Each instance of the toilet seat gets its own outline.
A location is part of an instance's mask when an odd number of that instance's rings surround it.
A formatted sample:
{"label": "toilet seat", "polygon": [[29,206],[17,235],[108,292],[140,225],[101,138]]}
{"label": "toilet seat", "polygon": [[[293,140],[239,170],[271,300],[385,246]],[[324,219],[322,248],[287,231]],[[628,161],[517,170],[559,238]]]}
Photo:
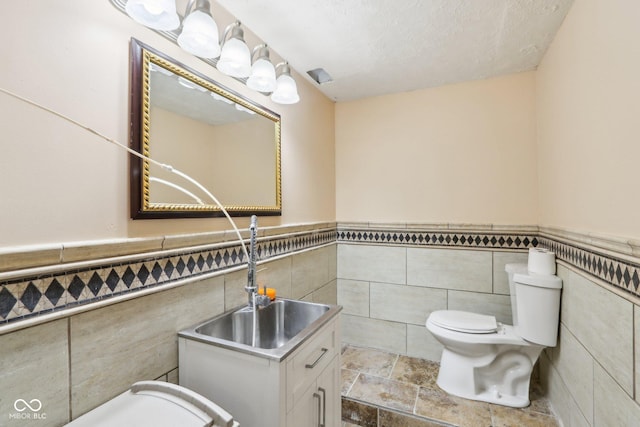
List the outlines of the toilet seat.
{"label": "toilet seat", "polygon": [[474,334],[482,334],[493,333],[497,331],[498,327],[496,320],[494,316],[484,315],[470,312],[453,310],[439,310],[431,313],[429,317],[432,323],[443,328],[459,332]]}

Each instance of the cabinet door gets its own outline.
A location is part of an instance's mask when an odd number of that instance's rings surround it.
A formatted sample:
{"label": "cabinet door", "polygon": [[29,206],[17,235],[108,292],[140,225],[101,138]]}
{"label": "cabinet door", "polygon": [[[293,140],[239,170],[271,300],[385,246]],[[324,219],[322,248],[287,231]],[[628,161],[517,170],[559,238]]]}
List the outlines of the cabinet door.
{"label": "cabinet door", "polygon": [[321,413],[321,397],[316,388],[316,384],[314,381],[309,388],[302,394],[293,409],[287,414],[287,427],[318,427]]}
{"label": "cabinet door", "polygon": [[336,355],[333,359],[317,378],[305,391],[300,397],[292,410],[287,417],[287,427],[340,427],[341,423],[340,371],[340,358]]}
{"label": "cabinet door", "polygon": [[317,381],[317,392],[321,397],[321,420],[325,427],[340,427],[341,423],[340,368],[340,358],[336,356],[319,377]]}

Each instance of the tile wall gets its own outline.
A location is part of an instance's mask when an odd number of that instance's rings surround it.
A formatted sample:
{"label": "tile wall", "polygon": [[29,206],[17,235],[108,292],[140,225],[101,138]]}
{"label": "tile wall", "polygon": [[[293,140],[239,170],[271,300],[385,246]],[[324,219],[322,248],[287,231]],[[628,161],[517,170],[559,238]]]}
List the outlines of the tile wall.
{"label": "tile wall", "polygon": [[561,321],[558,346],[544,351],[540,357],[541,378],[557,414],[565,427],[588,426],[640,426],[640,348],[640,301],[632,301],[612,287],[600,283],[564,262],[559,264],[558,273],[563,279],[563,290],[561,312]]}
{"label": "tile wall", "polygon": [[[53,426],[62,425],[126,390],[133,383],[140,380],[159,379],[177,382],[178,371],[177,331],[245,303],[246,269],[230,269],[196,278],[187,283],[164,287],[160,285],[131,293],[131,298],[120,300],[118,296],[28,317],[12,323],[5,323],[0,335],[0,426],[25,426],[25,416],[44,416],[40,425]],[[275,236],[283,241],[281,254],[259,264],[258,282],[277,288],[278,296],[336,304],[336,244],[333,236],[328,244],[315,240],[301,250],[290,243],[292,238],[300,239],[300,234]],[[38,398],[43,408],[37,413],[15,411],[14,404],[19,398],[28,402]],[[10,326],[16,330],[7,331]]]}
{"label": "tile wall", "polygon": [[[558,346],[544,350],[540,358],[541,381],[547,390],[552,407],[565,426],[640,426],[640,347],[640,291],[639,287],[640,253],[637,242],[543,229],[530,234],[524,246],[523,230],[513,229],[494,230],[485,227],[478,231],[448,230],[448,226],[416,228],[410,225],[349,225],[338,225],[338,302],[343,305],[343,341],[354,345],[376,348],[410,356],[439,360],[442,347],[427,331],[424,324],[429,312],[439,309],[459,309],[495,315],[499,321],[511,323],[508,283],[504,268],[507,263],[527,261],[526,246],[539,245],[553,249],[557,253],[559,275],[563,280],[563,288]],[[520,235],[520,244],[513,237],[511,247],[507,238],[515,233]]]}
{"label": "tile wall", "polygon": [[[640,300],[638,296],[639,247],[620,242],[598,242],[591,236],[560,235],[529,227],[512,227],[391,224],[319,224],[263,230],[260,281],[277,286],[279,296],[343,304],[343,339],[347,343],[438,361],[441,349],[423,325],[430,312],[437,309],[458,309],[495,314],[500,321],[510,323],[510,300],[504,264],[526,261],[526,248],[540,244],[553,248],[559,254],[559,274],[564,281],[559,345],[541,355],[541,379],[549,391],[550,402],[566,426],[640,425],[638,385],[640,378],[640,322]],[[42,425],[60,425],[127,389],[134,381],[155,378],[177,381],[177,330],[243,303],[245,272],[233,263],[208,266],[206,255],[200,267],[196,256],[190,278],[159,275],[129,291],[117,286],[111,289],[108,275],[100,274],[89,284],[96,271],[115,271],[124,283],[123,265],[141,264],[151,273],[156,262],[165,267],[182,257],[188,269],[189,257],[229,248],[208,245],[212,236],[177,236],[130,242],[127,251],[111,243],[86,248],[83,244],[44,248],[38,253],[0,253],[0,284],[4,293],[0,336],[0,425],[25,425],[13,406],[17,399],[40,399],[47,422]],[[46,292],[58,274],[67,278],[59,281],[66,293],[77,275],[85,285],[79,302],[61,299],[55,305]]]}
{"label": "tile wall", "polygon": [[337,249],[338,261],[338,301],[343,307],[343,341],[350,344],[381,349],[405,355],[439,361],[442,347],[425,328],[425,321],[432,311],[444,309],[473,311],[493,315],[501,322],[511,323],[511,309],[507,277],[504,268],[507,263],[526,263],[528,253],[524,250],[511,251],[430,248],[339,244]]}

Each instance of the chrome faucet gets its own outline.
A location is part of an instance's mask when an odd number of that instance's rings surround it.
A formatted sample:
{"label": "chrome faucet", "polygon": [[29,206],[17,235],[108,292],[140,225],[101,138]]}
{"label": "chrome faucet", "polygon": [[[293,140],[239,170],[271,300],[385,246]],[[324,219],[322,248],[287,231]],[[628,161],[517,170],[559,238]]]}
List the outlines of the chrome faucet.
{"label": "chrome faucet", "polygon": [[255,307],[266,306],[270,303],[270,299],[266,294],[266,288],[264,295],[259,295],[258,289],[256,283],[256,278],[257,270],[256,272],[257,257],[256,248],[257,226],[257,216],[252,214],[250,226],[250,244],[248,266],[248,279],[245,288],[248,294],[248,307],[253,309]]}

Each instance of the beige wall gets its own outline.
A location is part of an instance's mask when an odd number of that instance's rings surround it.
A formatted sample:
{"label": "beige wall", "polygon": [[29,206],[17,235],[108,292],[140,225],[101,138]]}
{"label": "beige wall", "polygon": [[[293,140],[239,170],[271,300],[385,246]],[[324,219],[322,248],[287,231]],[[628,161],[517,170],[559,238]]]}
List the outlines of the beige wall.
{"label": "beige wall", "polygon": [[636,239],[640,237],[638,182],[640,151],[640,41],[640,2],[625,0],[583,0],[575,2],[537,71],[538,161],[538,172],[540,192],[540,224],[544,226],[559,226],[576,230],[616,235]]}
{"label": "beige wall", "polygon": [[[33,100],[123,143],[128,144],[129,40],[132,36],[234,90],[247,95],[282,116],[283,215],[261,219],[261,225],[282,225],[335,219],[334,176],[334,105],[298,75],[297,81],[302,101],[295,106],[280,106],[261,95],[254,95],[241,85],[120,13],[108,1],[52,0],[36,2],[15,2],[5,5],[4,15],[11,17],[0,30],[6,43],[0,44],[0,87]],[[128,159],[125,153],[77,127],[4,94],[0,94],[0,126],[2,130],[2,154],[0,158],[0,193],[2,197],[0,220],[0,247],[31,244],[184,233],[228,229],[223,219],[202,219],[134,221],[129,220]],[[219,8],[215,14],[222,29],[234,19]],[[257,41],[246,31],[247,40],[252,47]],[[241,219],[238,224],[246,227],[248,219]]]}
{"label": "beige wall", "polygon": [[535,90],[534,72],[529,72],[491,79],[336,104],[336,215],[338,221],[497,223],[502,224],[535,224],[537,220],[537,196],[534,98]]}

